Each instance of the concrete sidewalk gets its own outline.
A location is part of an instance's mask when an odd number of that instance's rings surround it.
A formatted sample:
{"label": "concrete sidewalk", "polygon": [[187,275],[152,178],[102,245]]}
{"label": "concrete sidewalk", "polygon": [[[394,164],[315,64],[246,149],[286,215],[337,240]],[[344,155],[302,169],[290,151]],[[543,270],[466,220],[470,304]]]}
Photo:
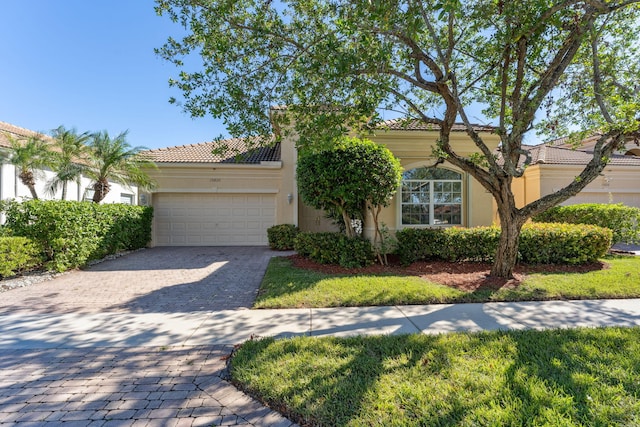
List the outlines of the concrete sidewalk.
{"label": "concrete sidewalk", "polygon": [[226,346],[241,343],[255,336],[291,337],[300,335],[319,336],[334,336],[425,333],[432,334],[459,331],[472,331],[506,329],[540,329],[551,328],[615,326],[640,326],[640,299],[602,300],[430,305],[382,307],[349,307],[318,309],[248,310],[228,310],[193,313],[59,313],[6,314],[0,318],[0,349],[94,348],[99,347],[161,347]]}

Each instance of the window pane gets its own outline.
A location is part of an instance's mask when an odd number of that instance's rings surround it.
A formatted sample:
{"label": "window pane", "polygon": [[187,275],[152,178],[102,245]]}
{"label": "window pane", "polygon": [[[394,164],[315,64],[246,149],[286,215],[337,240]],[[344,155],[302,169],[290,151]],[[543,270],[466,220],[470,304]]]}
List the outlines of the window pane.
{"label": "window pane", "polygon": [[446,224],[461,225],[461,205],[434,205],[434,224]]}
{"label": "window pane", "polygon": [[[450,170],[439,168],[427,168],[423,167],[406,171],[403,175],[402,193],[401,197],[402,225],[415,225],[446,224],[458,225],[462,224],[461,206],[462,202],[462,174]],[[429,213],[433,211],[433,221],[431,224]]]}

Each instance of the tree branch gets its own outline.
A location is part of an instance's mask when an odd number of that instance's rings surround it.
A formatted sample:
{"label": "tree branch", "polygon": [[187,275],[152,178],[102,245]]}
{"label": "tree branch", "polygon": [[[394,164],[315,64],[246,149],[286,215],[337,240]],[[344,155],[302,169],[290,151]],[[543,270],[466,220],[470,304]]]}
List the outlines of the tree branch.
{"label": "tree branch", "polygon": [[539,213],[550,207],[558,204],[577,194],[596,178],[607,165],[606,159],[611,155],[625,137],[617,131],[601,135],[594,146],[593,156],[587,165],[578,176],[569,184],[560,190],[542,197],[535,201],[528,204],[519,210],[521,214],[529,217]]}
{"label": "tree branch", "polygon": [[594,97],[604,118],[608,123],[612,123],[613,120],[605,104],[602,94],[602,76],[600,68],[600,60],[598,54],[598,37],[593,26],[593,22],[589,26],[592,35],[591,44],[593,68]]}

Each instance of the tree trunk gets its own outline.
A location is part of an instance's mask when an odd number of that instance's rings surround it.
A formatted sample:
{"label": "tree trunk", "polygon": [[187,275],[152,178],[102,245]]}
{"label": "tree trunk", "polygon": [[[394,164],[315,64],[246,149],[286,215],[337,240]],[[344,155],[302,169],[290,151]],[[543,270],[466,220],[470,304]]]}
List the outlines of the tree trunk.
{"label": "tree trunk", "polygon": [[33,199],[37,201],[38,197],[35,187],[35,179],[34,175],[31,171],[27,170],[22,170],[19,175],[21,181],[29,190]]}
{"label": "tree trunk", "polygon": [[94,190],[93,203],[100,203],[106,196],[110,189],[110,185],[107,179],[100,179],[93,186]]}
{"label": "tree trunk", "polygon": [[28,185],[28,188],[31,194],[33,199],[36,200],[38,199],[38,196],[35,187],[32,185]]}
{"label": "tree trunk", "polygon": [[347,212],[343,209],[340,206],[342,216],[345,226],[345,232],[348,237],[356,237],[355,232],[351,223],[351,219]]}
{"label": "tree trunk", "polygon": [[379,215],[382,209],[382,205],[373,206],[367,201],[367,207],[371,213],[374,225],[374,235],[373,244],[376,255],[381,265],[388,265],[388,261],[387,254],[385,250],[385,244],[384,237],[380,228],[379,221]]}
{"label": "tree trunk", "polygon": [[495,197],[500,220],[501,232],[498,246],[490,274],[493,276],[508,279],[513,279],[513,271],[518,259],[519,236],[522,228],[528,217],[520,213],[516,205],[511,188],[511,179],[505,179],[501,184],[501,192]]}
{"label": "tree trunk", "polygon": [[518,259],[518,252],[519,238],[523,224],[519,221],[503,221],[501,217],[501,231],[498,248],[496,254],[494,262],[491,269],[491,275],[502,278],[509,279],[513,278],[513,271]]}
{"label": "tree trunk", "polygon": [[61,200],[66,200],[67,192],[67,181],[63,181],[62,185],[62,189]]}

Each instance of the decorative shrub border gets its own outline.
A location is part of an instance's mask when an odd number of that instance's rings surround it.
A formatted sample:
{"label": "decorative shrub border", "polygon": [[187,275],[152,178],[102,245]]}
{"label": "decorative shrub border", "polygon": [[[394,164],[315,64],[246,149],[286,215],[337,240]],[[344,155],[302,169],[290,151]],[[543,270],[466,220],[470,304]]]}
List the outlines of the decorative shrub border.
{"label": "decorative shrub border", "polygon": [[613,232],[613,243],[640,243],[640,208],[626,206],[622,204],[578,204],[566,206],[557,206],[549,209],[533,218],[533,222],[550,222],[580,224],[590,224],[611,229]]}
{"label": "decorative shrub border", "polygon": [[6,207],[6,227],[10,229],[13,235],[26,237],[38,243],[42,248],[47,269],[62,271],[84,265],[89,261],[125,250],[131,250],[144,247],[150,242],[153,209],[149,207],[118,204],[107,204],[103,205],[85,202],[50,200],[31,200],[22,202],[12,201]]}
{"label": "decorative shrub border", "polygon": [[[535,264],[539,263],[576,264],[591,262],[605,255],[611,246],[613,233],[610,229],[592,225],[552,223],[530,223],[523,227],[519,243],[520,262]],[[455,228],[423,229],[404,229],[396,233],[398,244],[398,254],[402,263],[406,265],[418,260],[437,259],[452,261],[493,261],[498,245],[500,234],[500,227]]]}

